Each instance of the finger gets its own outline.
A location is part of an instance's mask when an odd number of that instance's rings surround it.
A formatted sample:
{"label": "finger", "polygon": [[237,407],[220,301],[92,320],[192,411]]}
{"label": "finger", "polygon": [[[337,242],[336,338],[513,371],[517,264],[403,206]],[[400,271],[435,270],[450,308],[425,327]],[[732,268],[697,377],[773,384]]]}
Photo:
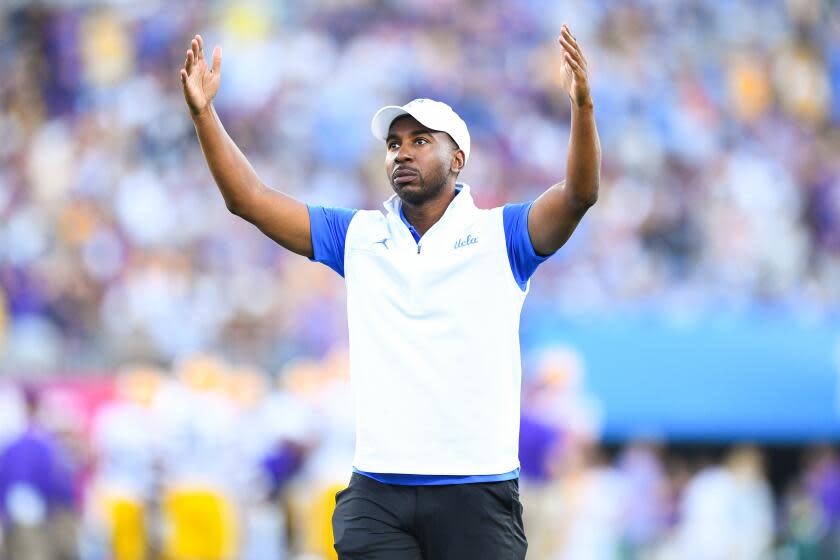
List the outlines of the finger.
{"label": "finger", "polygon": [[184,67],[187,72],[191,73],[194,60],[194,55],[192,50],[186,50],[186,58]]}
{"label": "finger", "polygon": [[563,35],[568,39],[571,44],[575,46],[578,51],[583,59],[585,64],[585,56],[582,49],[576,39],[571,33],[568,27],[564,25],[561,31],[561,35]]}
{"label": "finger", "polygon": [[574,37],[569,28],[568,25],[564,24],[561,28],[561,34],[567,35],[570,39],[574,41]]}
{"label": "finger", "polygon": [[569,40],[562,36],[558,37],[558,41],[564,49],[571,54],[580,57],[580,52],[578,48],[569,41]]}
{"label": "finger", "polygon": [[187,79],[188,75],[186,70],[182,68],[181,70],[180,68],[180,77],[182,82],[185,86]]}
{"label": "finger", "polygon": [[200,34],[196,34],[195,38],[198,44],[199,50],[198,55],[199,53],[199,59],[202,60],[205,58],[203,46],[204,46],[203,39]]}
{"label": "finger", "polygon": [[194,38],[191,42],[191,48],[194,55],[195,61],[199,60],[199,48],[198,41]]}
{"label": "finger", "polygon": [[567,27],[564,26],[561,30],[561,32],[558,38],[561,39],[565,39],[569,44],[574,46],[577,49],[579,49],[577,42],[571,34]]}
{"label": "finger", "polygon": [[222,51],[221,47],[215,47],[213,51],[213,55],[212,72],[215,74],[219,74],[221,65],[222,57]]}
{"label": "finger", "polygon": [[565,60],[577,77],[581,78],[585,77],[585,73],[582,67],[567,53],[563,56]]}
{"label": "finger", "polygon": [[582,56],[578,49],[564,38],[560,37],[559,41],[565,52],[571,56],[580,66],[585,67],[585,61]]}
{"label": "finger", "polygon": [[571,43],[565,38],[561,37],[560,42],[565,51],[569,53],[582,67],[587,68],[587,62],[584,56],[579,47]]}
{"label": "finger", "polygon": [[568,37],[573,41],[571,42],[577,43],[576,39],[572,33],[568,25],[564,23],[561,27],[561,33],[564,34],[568,35]]}

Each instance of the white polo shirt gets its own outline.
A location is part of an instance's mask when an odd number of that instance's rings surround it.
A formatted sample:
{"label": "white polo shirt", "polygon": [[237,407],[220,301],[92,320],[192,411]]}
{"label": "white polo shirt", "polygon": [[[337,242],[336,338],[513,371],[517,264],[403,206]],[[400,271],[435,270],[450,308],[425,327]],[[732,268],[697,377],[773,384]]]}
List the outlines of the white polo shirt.
{"label": "white polo shirt", "polygon": [[427,477],[446,481],[513,478],[518,472],[518,439],[521,372],[518,330],[521,307],[528,290],[528,278],[545,258],[535,255],[527,230],[528,203],[485,210],[475,207],[468,185],[458,184],[458,192],[441,219],[419,238],[402,215],[400,199],[395,195],[384,203],[386,213],[309,206],[315,260],[326,264],[345,277],[347,292],[351,375],[356,411],[356,446],[353,467],[369,475],[419,475],[415,484]]}

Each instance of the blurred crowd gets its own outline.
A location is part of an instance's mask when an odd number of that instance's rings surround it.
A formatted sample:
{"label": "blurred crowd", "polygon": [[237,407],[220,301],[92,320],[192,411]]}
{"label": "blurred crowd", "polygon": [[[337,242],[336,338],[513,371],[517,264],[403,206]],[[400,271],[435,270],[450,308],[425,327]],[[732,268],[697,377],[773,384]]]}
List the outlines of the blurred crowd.
{"label": "blurred crowd", "polygon": [[254,560],[313,557],[328,558],[332,547],[330,519],[335,492],[347,485],[353,453],[354,429],[346,352],[335,351],[318,361],[299,360],[288,364],[273,383],[262,370],[231,366],[210,355],[197,355],[182,360],[169,372],[149,366],[127,366],[115,375],[4,385],[0,391],[0,511],[3,560]]}
{"label": "blurred crowd", "polygon": [[[336,492],[348,484],[353,450],[353,416],[346,352],[334,349],[322,360],[294,361],[276,376],[254,369],[237,367],[207,354],[183,359],[168,372],[148,366],[125,367],[116,375],[70,380],[63,378],[0,386],[0,557],[4,560],[313,560],[334,558],[330,520]],[[831,447],[815,447],[802,453],[800,465],[771,489],[760,448],[735,445],[722,456],[676,452],[650,437],[608,451],[598,445],[601,414],[597,401],[588,393],[579,356],[565,347],[542,352],[524,388],[520,439],[521,475],[520,486],[530,558],[537,560],[827,560],[840,555],[840,455]]]}
{"label": "blurred crowd", "polygon": [[223,121],[266,183],[311,203],[376,209],[390,191],[383,169],[383,147],[369,135],[369,120],[377,108],[421,96],[446,100],[467,120],[473,139],[473,155],[462,175],[484,207],[531,199],[563,177],[569,130],[568,98],[558,87],[560,48],[554,43],[562,22],[568,22],[587,55],[603,148],[602,196],[566,248],[539,269],[532,286],[533,313],[614,312],[641,306],[669,309],[769,306],[812,318],[836,313],[840,289],[840,15],[836,3],[816,0],[732,1],[476,0],[355,0],[315,2],[166,2],[148,0],[136,2],[4,2],[0,8],[0,298],[0,371],[96,370],[139,359],[164,363],[194,351],[215,349],[231,360],[263,364],[274,371],[292,358],[317,357],[346,336],[343,286],[331,271],[283,251],[249,225],[229,214],[206,168],[181,94],[178,73],[190,36],[201,31],[209,45],[223,45],[222,84],[216,104]]}
{"label": "blurred crowd", "polygon": [[[607,0],[351,0],[315,2],[246,1],[12,2],[0,6],[0,373],[122,372],[73,382],[65,376],[0,390],[0,516],[6,558],[156,559],[161,558],[330,558],[332,496],[348,481],[354,425],[345,364],[346,318],[341,280],[330,270],[283,251],[248,224],[228,213],[203,160],[180,90],[178,71],[193,33],[225,48],[217,108],[226,127],[266,183],[310,203],[376,209],[389,194],[381,146],[369,133],[369,119],[380,106],[428,96],[449,102],[467,120],[474,146],[463,176],[483,208],[530,199],[563,178],[569,131],[568,98],[559,88],[559,25],[568,22],[588,57],[603,154],[602,197],[565,248],[539,268],[526,313],[613,313],[637,309],[775,309],[812,320],[837,315],[840,285],[840,12],[831,1]],[[815,448],[804,455],[800,473],[784,487],[771,491],[758,447],[734,447],[721,459],[692,462],[653,440],[637,441],[609,454],[598,445],[602,412],[586,390],[575,354],[563,351],[526,362],[520,457],[530,558],[545,559],[761,560],[774,550],[784,558],[820,559],[840,556],[840,460],[835,448]]]}

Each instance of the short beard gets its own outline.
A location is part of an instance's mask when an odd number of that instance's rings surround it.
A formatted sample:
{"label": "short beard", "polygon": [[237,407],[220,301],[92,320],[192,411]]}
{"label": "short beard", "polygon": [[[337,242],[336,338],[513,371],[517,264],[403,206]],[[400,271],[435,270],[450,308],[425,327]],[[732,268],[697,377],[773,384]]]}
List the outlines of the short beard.
{"label": "short beard", "polygon": [[436,173],[429,177],[428,181],[422,175],[418,174],[417,184],[419,185],[419,189],[400,189],[394,183],[393,177],[391,180],[391,186],[398,196],[403,202],[413,206],[419,206],[438,197],[443,190],[448,178],[441,169],[440,172]]}

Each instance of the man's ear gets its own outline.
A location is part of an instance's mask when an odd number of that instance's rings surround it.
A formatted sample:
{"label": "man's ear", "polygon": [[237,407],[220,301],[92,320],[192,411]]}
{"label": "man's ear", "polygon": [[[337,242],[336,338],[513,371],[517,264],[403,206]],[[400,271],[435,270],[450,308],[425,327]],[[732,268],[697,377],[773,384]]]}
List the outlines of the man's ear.
{"label": "man's ear", "polygon": [[454,151],[452,159],[450,165],[450,171],[457,175],[463,168],[465,164],[465,155],[462,149],[458,149]]}

